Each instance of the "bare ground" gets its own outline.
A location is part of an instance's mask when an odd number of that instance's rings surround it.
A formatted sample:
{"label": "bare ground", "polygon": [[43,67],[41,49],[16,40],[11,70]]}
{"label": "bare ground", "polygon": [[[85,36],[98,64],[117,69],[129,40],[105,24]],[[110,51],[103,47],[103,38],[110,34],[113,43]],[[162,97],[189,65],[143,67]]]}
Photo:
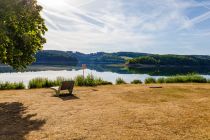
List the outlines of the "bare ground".
{"label": "bare ground", "polygon": [[26,90],[12,91],[0,91],[0,140],[37,140],[43,139],[58,140],[65,140],[100,139],[127,140],[131,139],[150,140],[189,140],[210,140],[210,84],[168,84],[159,89],[152,89],[145,85],[123,85],[117,86],[85,87],[82,88],[76,87],[74,97],[53,97],[53,91],[49,89]]}

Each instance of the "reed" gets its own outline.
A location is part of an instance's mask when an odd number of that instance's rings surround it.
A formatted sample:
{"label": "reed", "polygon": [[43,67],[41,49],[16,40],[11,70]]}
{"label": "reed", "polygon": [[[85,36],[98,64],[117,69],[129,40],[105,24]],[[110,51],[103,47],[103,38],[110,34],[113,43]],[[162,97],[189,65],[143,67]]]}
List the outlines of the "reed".
{"label": "reed", "polygon": [[194,74],[189,74],[187,75],[181,75],[173,76],[165,78],[160,78],[157,80],[159,84],[160,83],[207,83],[208,81],[206,78],[200,75]]}
{"label": "reed", "polygon": [[76,77],[75,76],[74,82],[75,80],[75,85],[78,86],[92,86],[107,85],[112,85],[112,84],[111,82],[105,81],[101,78],[95,77],[94,76],[89,74],[87,77],[82,77],[84,76],[80,75]]}
{"label": "reed", "polygon": [[116,85],[124,84],[128,84],[121,78],[117,78],[115,84],[116,82]]}
{"label": "reed", "polygon": [[142,84],[142,81],[140,80],[135,80],[131,81],[131,84]]}
{"label": "reed", "polygon": [[152,84],[157,83],[156,79],[154,78],[150,77],[145,79],[145,84]]}

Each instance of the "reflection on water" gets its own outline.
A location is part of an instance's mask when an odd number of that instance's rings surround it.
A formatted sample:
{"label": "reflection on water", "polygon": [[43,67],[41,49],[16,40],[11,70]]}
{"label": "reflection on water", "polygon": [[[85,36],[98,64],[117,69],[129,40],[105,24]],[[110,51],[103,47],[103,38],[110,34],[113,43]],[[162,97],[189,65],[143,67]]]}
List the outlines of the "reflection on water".
{"label": "reflection on water", "polygon": [[[187,68],[179,67],[169,67],[141,68],[131,68],[115,66],[103,65],[88,65],[88,69],[85,70],[86,75],[88,74],[92,74],[95,76],[103,78],[103,79],[114,83],[116,78],[120,77],[124,79],[125,81],[129,82],[135,79],[141,79],[142,81],[146,78],[150,76],[154,77],[155,78],[162,76],[167,76],[180,74],[197,73],[203,75],[205,75],[205,77],[210,78],[210,67],[203,67],[205,68],[199,67],[185,67]],[[73,78],[78,75],[82,75],[82,72],[81,67],[55,66],[31,66],[24,72],[18,72],[20,73],[15,72],[12,68],[8,67],[0,67],[0,82],[3,81],[7,81],[14,82],[23,81],[26,85],[32,78],[41,77],[45,77],[51,79],[55,79],[60,76],[68,78]]]}
{"label": "reflection on water", "polygon": [[204,75],[210,75],[210,67],[149,67],[151,68],[147,67],[149,68],[128,68],[128,72],[129,71],[132,73],[137,73],[142,74],[142,73],[146,74],[145,73],[152,76],[164,76],[181,75],[185,75],[190,73],[194,73]]}

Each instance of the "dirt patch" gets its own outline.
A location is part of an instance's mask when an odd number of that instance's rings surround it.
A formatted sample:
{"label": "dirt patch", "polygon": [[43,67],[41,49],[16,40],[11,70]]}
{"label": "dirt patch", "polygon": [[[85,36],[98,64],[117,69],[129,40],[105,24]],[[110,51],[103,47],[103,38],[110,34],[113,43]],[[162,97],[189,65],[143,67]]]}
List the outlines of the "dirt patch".
{"label": "dirt patch", "polygon": [[[74,97],[62,97],[58,98],[53,96],[53,91],[49,89],[26,90],[14,91],[0,91],[0,139],[6,140],[18,139],[22,140],[47,139],[53,140],[60,139],[119,139],[123,139],[127,140],[132,139],[171,139],[175,140],[186,139],[193,139],[210,140],[210,85],[206,84],[168,84],[159,89],[152,89],[145,85],[129,85],[107,86],[102,86],[93,88],[83,87],[82,88],[76,87]],[[159,86],[157,85],[149,85],[152,86]]]}

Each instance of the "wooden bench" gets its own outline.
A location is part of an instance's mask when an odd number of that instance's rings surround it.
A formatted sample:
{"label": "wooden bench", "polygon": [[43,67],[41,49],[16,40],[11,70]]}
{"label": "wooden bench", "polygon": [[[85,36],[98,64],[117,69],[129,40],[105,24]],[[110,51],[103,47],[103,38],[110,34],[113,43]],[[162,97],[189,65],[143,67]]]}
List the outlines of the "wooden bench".
{"label": "wooden bench", "polygon": [[56,94],[58,97],[61,93],[61,91],[65,91],[68,90],[68,94],[71,95],[72,95],[73,90],[74,86],[74,81],[63,81],[61,84],[61,86],[53,87],[50,88],[53,89],[56,93]]}

